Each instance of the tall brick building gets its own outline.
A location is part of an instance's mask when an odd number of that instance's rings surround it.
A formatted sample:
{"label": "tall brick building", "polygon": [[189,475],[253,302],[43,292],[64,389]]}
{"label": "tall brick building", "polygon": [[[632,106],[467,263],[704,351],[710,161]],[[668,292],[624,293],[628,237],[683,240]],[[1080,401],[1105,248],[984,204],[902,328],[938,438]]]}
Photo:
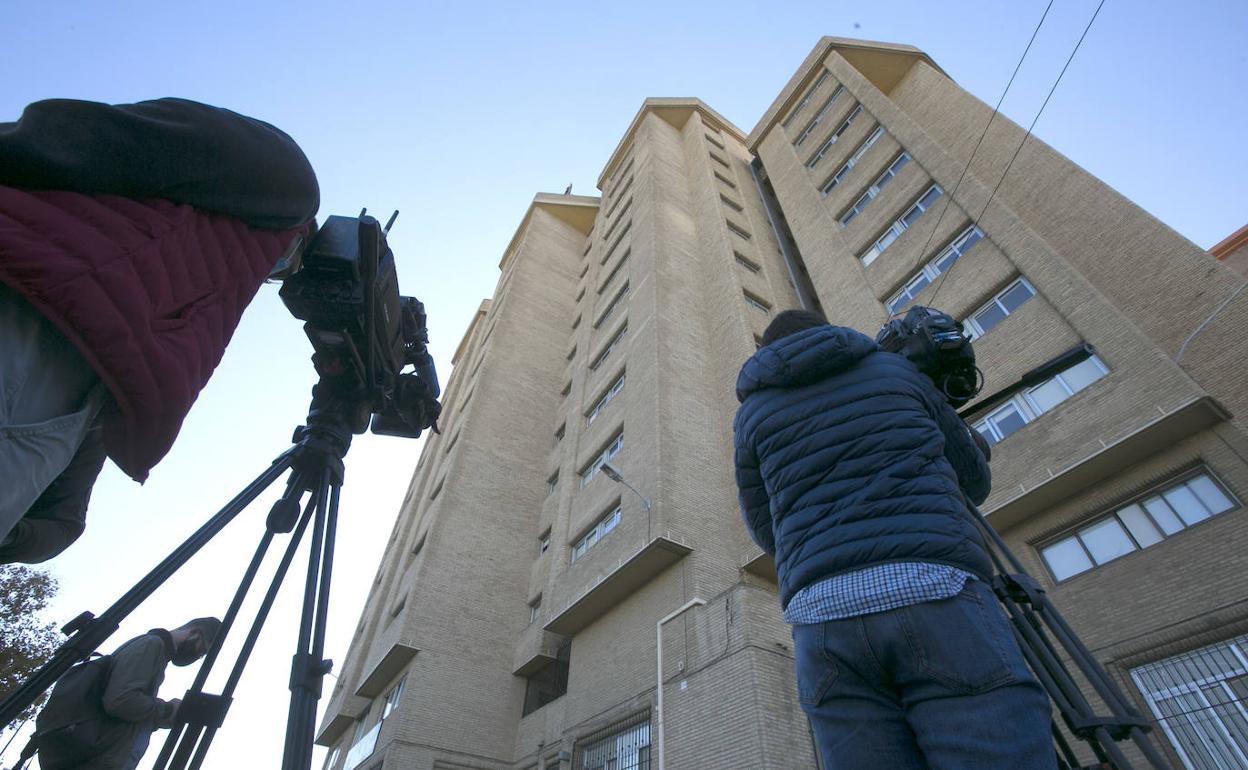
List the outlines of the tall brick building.
{"label": "tall brick building", "polygon": [[739,520],[732,476],[731,428],[736,374],[775,311],[818,306],[835,322],[870,332],[912,303],[933,304],[968,322],[990,394],[1077,345],[1090,344],[1095,355],[969,419],[994,445],[994,493],[983,509],[1139,707],[1161,723],[1155,734],[1173,761],[1197,768],[1248,764],[1248,721],[1241,703],[1248,691],[1248,533],[1241,501],[1248,499],[1248,389],[1243,382],[1248,293],[1233,298],[1240,276],[1033,137],[996,185],[1025,132],[999,115],[966,167],[991,112],[915,48],[824,37],[748,136],[697,99],[647,99],[602,169],[598,197],[538,194],[503,254],[495,296],[482,304],[454,356],[441,430],[425,447],[317,737],[331,751],[326,768],[635,770],[657,766],[660,750],[671,768],[815,768],[811,737],[795,698],[791,641],[780,616],[772,563],[752,544]]}

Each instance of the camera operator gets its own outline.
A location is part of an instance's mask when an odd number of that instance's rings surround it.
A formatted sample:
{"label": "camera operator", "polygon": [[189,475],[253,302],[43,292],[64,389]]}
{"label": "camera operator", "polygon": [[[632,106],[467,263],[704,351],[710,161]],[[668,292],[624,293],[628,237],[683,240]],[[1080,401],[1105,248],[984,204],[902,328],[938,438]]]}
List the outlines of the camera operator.
{"label": "camera operator", "polygon": [[0,124],[0,469],[0,563],[46,561],[82,535],[90,492],[106,456],[139,483],[171,448],[187,412],[212,374],[244,310],[275,263],[308,235],[320,200],[317,182],[307,158],[291,138],[265,122],[196,102],[170,98],[116,106],[61,98],[31,103],[16,122]]}
{"label": "camera operator", "polygon": [[799,699],[812,724],[820,752],[828,768],[1056,768],[1047,697],[1027,666],[988,585],[993,565],[963,496],[980,504],[991,490],[988,465],[971,432],[929,380],[904,356],[883,351],[868,337],[807,311],[784,311],[769,324],[758,352],[743,365],[736,388],[740,405],[734,423],[736,476],[743,516],[754,540],[775,559],[785,620],[792,625]]}
{"label": "camera operator", "polygon": [[171,726],[180,705],[180,700],[163,701],[156,697],[169,663],[185,667],[203,658],[222,627],[219,619],[208,617],[195,619],[174,630],[154,629],[121,645],[113,654],[89,660],[70,670],[54,687],[48,702],[37,717],[35,735],[23,752],[23,761],[38,751],[42,770],[133,770],[146,752],[153,731]]}

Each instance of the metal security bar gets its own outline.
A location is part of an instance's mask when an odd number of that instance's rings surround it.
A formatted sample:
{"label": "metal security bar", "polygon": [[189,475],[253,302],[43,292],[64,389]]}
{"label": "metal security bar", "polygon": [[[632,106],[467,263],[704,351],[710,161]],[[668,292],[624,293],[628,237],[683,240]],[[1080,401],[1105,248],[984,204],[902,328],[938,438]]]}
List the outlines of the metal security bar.
{"label": "metal security bar", "polygon": [[1144,695],[1156,720],[1186,768],[1193,770],[1235,770],[1248,767],[1248,634],[1133,669],[1130,676]]}
{"label": "metal security bar", "polygon": [[573,770],[650,770],[650,712],[647,710],[608,726],[578,740],[575,745],[574,752]]}

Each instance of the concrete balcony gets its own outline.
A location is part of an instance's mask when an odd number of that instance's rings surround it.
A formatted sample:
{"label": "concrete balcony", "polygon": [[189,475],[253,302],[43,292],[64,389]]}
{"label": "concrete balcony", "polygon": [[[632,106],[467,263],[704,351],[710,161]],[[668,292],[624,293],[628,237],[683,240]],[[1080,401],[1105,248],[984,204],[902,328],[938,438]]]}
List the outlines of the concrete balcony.
{"label": "concrete balcony", "polygon": [[569,637],[588,626],[656,576],[691,552],[692,548],[674,539],[668,533],[652,540],[628,556],[621,558],[610,572],[599,576],[596,581],[554,615],[543,627],[547,631]]}
{"label": "concrete balcony", "polygon": [[1217,402],[1206,395],[1193,399],[1168,412],[1162,413],[1138,429],[1110,441],[1101,440],[1101,448],[1058,469],[1050,469],[1048,478],[1017,493],[983,513],[998,531],[1006,529],[1113,475],[1178,442],[1229,418],[1229,413]]}
{"label": "concrete balcony", "polygon": [[531,623],[522,634],[518,641],[513,662],[513,675],[527,677],[555,660],[560,646],[564,640],[558,635],[550,632],[537,623]]}
{"label": "concrete balcony", "polygon": [[773,584],[779,584],[774,559],[771,555],[759,550],[741,565],[742,571],[765,580]]}
{"label": "concrete balcony", "polygon": [[316,745],[333,746],[345,732],[360,719],[364,717],[372,703],[371,699],[354,695],[344,694],[339,702],[331,702],[323,719],[315,740]]}
{"label": "concrete balcony", "polygon": [[393,643],[362,679],[354,694],[371,699],[381,694],[383,688],[417,655],[418,649],[402,643]]}

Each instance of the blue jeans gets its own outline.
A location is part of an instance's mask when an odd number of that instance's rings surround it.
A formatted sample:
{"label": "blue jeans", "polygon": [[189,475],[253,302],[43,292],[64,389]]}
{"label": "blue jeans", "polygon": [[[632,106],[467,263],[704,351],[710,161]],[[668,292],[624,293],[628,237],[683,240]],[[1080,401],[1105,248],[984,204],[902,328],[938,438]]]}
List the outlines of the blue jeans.
{"label": "blue jeans", "polygon": [[799,699],[810,720],[827,770],[902,770],[930,768],[966,770],[1055,770],[1056,756],[1051,740],[1049,703],[1045,693],[1026,665],[1006,619],[990,589],[980,580],[970,580],[958,596],[858,617],[793,627]]}

